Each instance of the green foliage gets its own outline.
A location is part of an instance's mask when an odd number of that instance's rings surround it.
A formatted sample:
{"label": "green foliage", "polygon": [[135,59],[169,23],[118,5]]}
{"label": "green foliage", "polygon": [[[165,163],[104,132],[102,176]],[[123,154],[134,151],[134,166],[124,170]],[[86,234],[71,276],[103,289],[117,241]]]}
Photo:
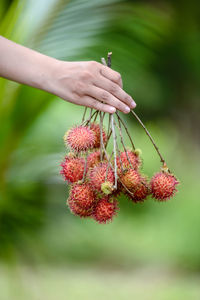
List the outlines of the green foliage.
{"label": "green foliage", "polygon": [[[15,1],[7,8],[6,1],[0,1],[0,34],[15,41],[32,47],[44,53],[61,59],[80,60],[87,59],[99,61],[108,51],[113,50],[113,68],[121,72],[124,80],[124,87],[137,100],[137,112],[146,120],[169,164],[170,169],[174,170],[182,182],[180,192],[174,200],[163,205],[148,200],[143,206],[130,204],[121,198],[121,213],[114,223],[105,227],[96,225],[89,221],[78,220],[67,211],[65,205],[68,190],[59,175],[59,164],[64,155],[62,135],[75,122],[79,122],[82,108],[60,100],[46,93],[13,83],[0,78],[0,246],[0,256],[7,257],[22,256],[34,261],[45,260],[52,262],[95,263],[119,267],[133,266],[138,263],[167,263],[198,270],[200,266],[199,245],[199,229],[200,225],[198,196],[199,160],[198,155],[199,149],[195,140],[186,137],[186,133],[191,131],[189,122],[192,118],[194,124],[198,124],[199,92],[198,78],[200,70],[198,28],[199,21],[193,1],[182,6],[181,11],[175,2],[164,2],[162,7],[152,2],[112,1],[80,1],[47,1],[38,9],[37,1]],[[137,146],[143,150],[145,173],[152,175],[159,167],[159,163],[150,144],[141,130],[137,128],[130,118],[126,117]],[[191,129],[194,136],[196,131],[195,126]],[[183,135],[178,128],[183,128]]]}

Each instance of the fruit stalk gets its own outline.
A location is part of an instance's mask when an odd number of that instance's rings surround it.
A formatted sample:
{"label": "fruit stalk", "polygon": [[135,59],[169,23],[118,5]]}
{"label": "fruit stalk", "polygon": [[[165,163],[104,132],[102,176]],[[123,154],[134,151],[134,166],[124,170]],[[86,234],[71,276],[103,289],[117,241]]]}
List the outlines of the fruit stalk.
{"label": "fruit stalk", "polygon": [[164,165],[165,165],[165,161],[160,152],[151,135],[143,123],[137,115],[132,109],[131,112],[136,119],[138,121],[145,131],[147,135],[151,141],[158,154],[160,158],[160,160],[163,164]]}
{"label": "fruit stalk", "polygon": [[116,152],[116,135],[114,123],[114,116],[112,113],[111,118],[111,124],[113,139],[113,144],[114,160],[114,171],[115,181],[114,188],[117,189],[117,167]]}

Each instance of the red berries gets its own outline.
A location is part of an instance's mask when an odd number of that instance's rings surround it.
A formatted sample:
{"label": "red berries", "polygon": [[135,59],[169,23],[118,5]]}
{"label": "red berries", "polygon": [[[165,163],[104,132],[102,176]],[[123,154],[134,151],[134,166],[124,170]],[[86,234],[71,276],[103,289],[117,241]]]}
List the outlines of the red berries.
{"label": "red berries", "polygon": [[106,182],[110,183],[111,188],[114,183],[114,173],[109,165],[105,162],[106,163],[100,163],[92,168],[88,173],[88,178],[93,190],[97,192],[102,192],[102,184],[104,184]]}
{"label": "red berries", "polygon": [[65,143],[73,150],[77,152],[89,150],[87,149],[93,149],[95,144],[96,138],[94,133],[89,127],[83,126],[79,126],[75,127],[66,132],[64,139]]}
{"label": "red berries", "polygon": [[78,181],[82,179],[83,177],[85,161],[82,157],[75,157],[65,156],[65,158],[63,162],[61,164],[62,169],[60,172],[63,176],[64,180],[65,180],[69,183],[73,183]]}
{"label": "red berries", "polygon": [[88,209],[92,207],[95,201],[95,196],[90,185],[87,183],[82,183],[78,184],[79,183],[72,185],[72,187],[70,191],[70,198],[80,207],[86,209]]}
{"label": "red berries", "polygon": [[137,171],[141,164],[141,159],[140,159],[138,151],[132,151],[128,150],[125,152],[126,151],[119,153],[121,154],[117,156],[117,163],[118,169],[120,172],[122,168],[125,169],[129,168],[130,166]]}
{"label": "red berries", "polygon": [[129,168],[128,170],[124,172],[125,173],[121,175],[120,178],[122,182],[131,192],[135,191],[135,190],[140,183],[141,181],[141,177],[138,171],[136,171],[133,169]]}
{"label": "red berries", "polygon": [[[122,143],[124,151],[120,151],[117,142],[118,136],[123,140],[120,121],[118,114],[116,119],[108,129],[107,135],[104,129],[100,130],[100,124],[96,123],[96,119],[92,122],[86,122],[86,126],[80,125],[71,129],[65,134],[64,139],[66,145],[72,152],[67,154],[61,164],[61,173],[64,179],[70,186],[69,196],[67,204],[72,214],[81,218],[89,218],[94,220],[100,224],[106,224],[112,221],[114,216],[118,213],[118,196],[124,194],[133,203],[143,203],[150,195],[156,200],[161,202],[171,198],[177,192],[176,188],[179,182],[169,171],[165,163],[159,172],[154,175],[150,181],[147,177],[141,173],[141,150],[127,150],[123,141]],[[113,146],[112,153],[108,155],[106,148],[109,139],[112,134]],[[117,120],[119,122],[118,131],[119,129],[119,135],[113,134],[113,130]],[[113,116],[109,116],[110,122]]]}
{"label": "red berries", "polygon": [[158,173],[157,173],[152,177],[151,182],[151,189],[152,195],[156,200],[160,201],[164,201],[171,198],[175,193],[177,191],[176,189],[176,185],[179,183],[175,176],[165,171],[163,171]]}
{"label": "red berries", "polygon": [[116,200],[111,198],[105,197],[98,201],[93,211],[93,218],[99,223],[106,223],[112,221],[113,216],[115,216],[117,212],[118,209],[117,202]]}
{"label": "red berries", "polygon": [[[100,146],[100,128],[99,124],[95,123],[91,123],[90,128],[94,133],[95,135],[95,139],[94,148],[99,148]],[[105,144],[107,140],[107,137],[105,132],[102,127],[102,133],[103,143]]]}

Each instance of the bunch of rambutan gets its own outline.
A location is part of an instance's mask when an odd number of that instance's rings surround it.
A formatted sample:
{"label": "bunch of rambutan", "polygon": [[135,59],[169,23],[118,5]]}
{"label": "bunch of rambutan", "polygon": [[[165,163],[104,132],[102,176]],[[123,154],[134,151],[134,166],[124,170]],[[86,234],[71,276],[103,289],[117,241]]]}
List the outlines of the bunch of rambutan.
{"label": "bunch of rambutan", "polygon": [[[71,150],[65,157],[61,165],[62,168],[60,173],[62,174],[63,178],[70,186],[69,198],[67,199],[67,204],[72,213],[77,216],[85,218],[87,217],[92,218],[99,223],[106,223],[112,220],[113,216],[116,215],[118,208],[115,191],[113,187],[114,183],[114,173],[108,162],[102,155],[100,149],[101,140],[100,133],[100,124],[93,122],[86,126],[81,125],[70,129],[64,136],[64,141],[67,147]],[[102,131],[102,141],[104,145],[107,141],[107,135],[104,129]]]}
{"label": "bunch of rambutan", "polygon": [[[98,111],[92,113],[91,109],[89,118],[85,120],[86,108],[83,116],[82,124],[74,127],[67,131],[64,136],[64,142],[69,151],[61,164],[61,173],[64,179],[70,187],[69,197],[67,201],[67,205],[73,214],[82,218],[90,218],[99,223],[109,223],[117,213],[119,209],[118,200],[119,195],[124,194],[132,203],[143,203],[150,196],[157,201],[163,202],[173,197],[176,192],[176,187],[179,183],[175,176],[169,170],[149,132],[134,111],[131,111],[137,121],[141,124],[156,150],[161,160],[162,164],[161,170],[150,179],[141,172],[142,161],[141,156],[141,150],[135,148],[131,136],[125,123],[121,118],[118,112],[114,114],[108,114],[107,131],[104,128],[105,113]],[[126,147],[123,135],[123,129],[129,138],[131,145],[130,149]],[[112,142],[112,149],[111,153],[107,150],[110,139]],[[96,121],[99,115],[99,122]]]}

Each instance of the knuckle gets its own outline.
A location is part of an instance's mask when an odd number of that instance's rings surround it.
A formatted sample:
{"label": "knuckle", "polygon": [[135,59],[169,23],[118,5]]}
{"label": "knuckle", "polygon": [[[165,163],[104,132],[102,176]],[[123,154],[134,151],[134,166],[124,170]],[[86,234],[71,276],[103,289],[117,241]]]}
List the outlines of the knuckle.
{"label": "knuckle", "polygon": [[81,77],[83,80],[89,80],[93,77],[92,76],[91,72],[88,71],[86,70],[82,72]]}
{"label": "knuckle", "polygon": [[99,64],[95,61],[90,61],[90,68],[92,69],[97,67],[98,65]]}
{"label": "knuckle", "polygon": [[101,99],[107,101],[109,98],[109,93],[105,92],[102,92],[101,95]]}
{"label": "knuckle", "polygon": [[110,87],[110,91],[112,94],[116,94],[118,91],[118,89],[116,85],[112,84]]}
{"label": "knuckle", "polygon": [[117,82],[120,82],[122,80],[121,75],[120,73],[116,72],[116,78]]}
{"label": "knuckle", "polygon": [[78,81],[75,85],[75,89],[76,93],[80,95],[84,94],[84,93],[86,89],[86,87],[84,83],[80,81]]}
{"label": "knuckle", "polygon": [[101,108],[101,103],[97,101],[94,100],[93,102],[94,104],[94,108],[96,108],[98,110],[102,109]]}

